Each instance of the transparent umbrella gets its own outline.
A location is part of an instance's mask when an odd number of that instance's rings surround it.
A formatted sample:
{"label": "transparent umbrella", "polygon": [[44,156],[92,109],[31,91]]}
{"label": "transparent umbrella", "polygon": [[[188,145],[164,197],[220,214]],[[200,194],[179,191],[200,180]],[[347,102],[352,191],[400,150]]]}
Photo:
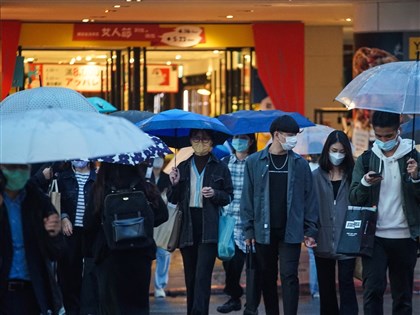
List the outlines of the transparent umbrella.
{"label": "transparent umbrella", "polygon": [[154,144],[152,140],[136,126],[123,118],[101,115],[96,112],[86,112],[64,109],[41,109],[15,113],[0,113],[0,163],[8,163],[21,164],[68,160],[81,158],[85,159],[128,152],[140,152]]}
{"label": "transparent umbrella", "polygon": [[321,153],[325,142],[328,136],[334,129],[330,127],[323,125],[318,124],[315,126],[307,127],[302,130],[302,132],[297,135],[297,146],[292,150],[301,155],[317,154]]}

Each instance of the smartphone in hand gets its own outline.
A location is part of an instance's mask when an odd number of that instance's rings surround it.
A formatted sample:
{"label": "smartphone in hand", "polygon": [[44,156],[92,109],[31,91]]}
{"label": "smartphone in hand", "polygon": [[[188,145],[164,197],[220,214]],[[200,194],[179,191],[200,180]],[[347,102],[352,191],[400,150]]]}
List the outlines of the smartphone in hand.
{"label": "smartphone in hand", "polygon": [[383,176],[379,173],[372,173],[368,175],[371,177],[374,178],[380,178]]}

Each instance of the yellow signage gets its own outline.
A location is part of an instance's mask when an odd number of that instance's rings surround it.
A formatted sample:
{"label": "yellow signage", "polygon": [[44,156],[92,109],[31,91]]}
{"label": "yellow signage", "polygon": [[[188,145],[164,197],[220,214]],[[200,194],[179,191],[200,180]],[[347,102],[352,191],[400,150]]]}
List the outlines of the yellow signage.
{"label": "yellow signage", "polygon": [[416,56],[417,51],[420,51],[420,37],[409,37],[409,59],[412,60],[416,60],[417,58],[417,54]]}

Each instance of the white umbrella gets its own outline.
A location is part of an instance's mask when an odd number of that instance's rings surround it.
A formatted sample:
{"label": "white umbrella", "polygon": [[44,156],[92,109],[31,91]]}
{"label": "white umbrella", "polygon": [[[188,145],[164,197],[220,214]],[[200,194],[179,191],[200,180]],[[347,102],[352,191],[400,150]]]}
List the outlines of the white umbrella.
{"label": "white umbrella", "polygon": [[101,115],[96,112],[86,112],[64,109],[46,109],[42,110],[29,110],[24,112],[4,114],[0,112],[0,163],[25,164],[67,160],[80,158],[85,159],[128,152],[139,152],[153,145],[153,141],[135,125],[123,118]]}
{"label": "white umbrella", "polygon": [[97,109],[81,94],[69,88],[57,87],[39,87],[37,88],[25,90],[12,94],[3,100],[0,104],[0,114],[23,112],[29,110],[52,109],[50,108],[59,109],[67,109],[72,110],[98,113]]}
{"label": "white umbrella", "polygon": [[297,146],[292,150],[301,155],[316,154],[320,154],[322,151],[325,142],[328,136],[334,129],[330,127],[323,125],[318,124],[314,126],[303,128],[303,131],[297,135]]}

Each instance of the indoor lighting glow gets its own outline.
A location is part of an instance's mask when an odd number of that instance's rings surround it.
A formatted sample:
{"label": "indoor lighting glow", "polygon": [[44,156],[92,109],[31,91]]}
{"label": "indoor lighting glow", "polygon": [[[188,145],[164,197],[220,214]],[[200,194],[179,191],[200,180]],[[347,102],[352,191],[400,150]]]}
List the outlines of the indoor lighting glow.
{"label": "indoor lighting glow", "polygon": [[226,18],[229,19],[233,19],[233,15],[227,15]]}
{"label": "indoor lighting glow", "polygon": [[77,61],[81,61],[82,59],[82,57],[81,56],[77,56],[76,59]]}
{"label": "indoor lighting glow", "polygon": [[178,55],[175,56],[176,61],[177,60],[179,60],[183,57],[182,56],[178,54]]}
{"label": "indoor lighting glow", "polygon": [[184,111],[188,111],[189,105],[189,95],[188,90],[184,90],[183,95],[183,109]]}
{"label": "indoor lighting glow", "polygon": [[118,5],[114,5],[114,8],[120,8],[122,6]]}
{"label": "indoor lighting glow", "polygon": [[347,18],[345,19],[347,22],[351,22],[353,20],[351,18]]}
{"label": "indoor lighting glow", "polygon": [[219,54],[219,50],[215,50],[214,49],[213,54]]}
{"label": "indoor lighting glow", "polygon": [[31,57],[30,57],[26,59],[26,62],[34,62],[35,59]]}
{"label": "indoor lighting glow", "polygon": [[90,60],[91,62],[92,58],[91,56],[87,56],[86,55],[85,60],[89,62]]}
{"label": "indoor lighting glow", "polygon": [[204,96],[208,96],[212,93],[208,90],[206,89],[199,89],[198,88],[197,93]]}
{"label": "indoor lighting glow", "polygon": [[81,20],[83,21],[81,22],[85,23],[89,22],[89,19],[87,18],[85,18]]}
{"label": "indoor lighting glow", "polygon": [[172,64],[171,61],[167,61],[166,64],[167,66],[168,64],[168,66]]}

